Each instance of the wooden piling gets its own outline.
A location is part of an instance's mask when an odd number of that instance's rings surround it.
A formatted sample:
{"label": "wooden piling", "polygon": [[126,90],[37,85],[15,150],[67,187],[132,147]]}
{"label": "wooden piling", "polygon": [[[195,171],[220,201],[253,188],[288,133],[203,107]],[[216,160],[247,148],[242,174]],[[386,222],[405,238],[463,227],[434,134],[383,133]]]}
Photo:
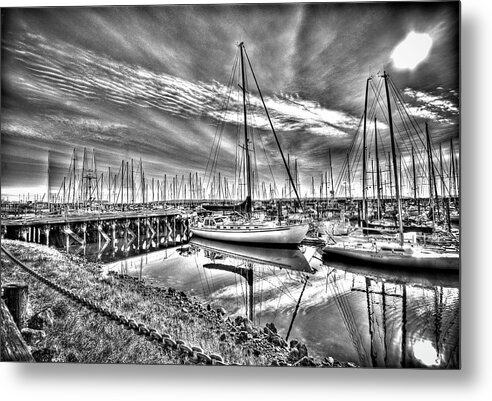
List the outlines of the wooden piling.
{"label": "wooden piling", "polygon": [[33,357],[17,326],[16,325],[12,316],[3,299],[0,299],[0,319],[2,323],[0,326],[0,337],[2,341],[0,349],[0,360],[3,361],[30,362],[35,362]]}
{"label": "wooden piling", "polygon": [[7,307],[10,312],[15,323],[20,330],[25,327],[27,320],[28,287],[27,283],[21,282],[11,282],[13,283],[8,283],[2,286],[3,292],[3,298]]}

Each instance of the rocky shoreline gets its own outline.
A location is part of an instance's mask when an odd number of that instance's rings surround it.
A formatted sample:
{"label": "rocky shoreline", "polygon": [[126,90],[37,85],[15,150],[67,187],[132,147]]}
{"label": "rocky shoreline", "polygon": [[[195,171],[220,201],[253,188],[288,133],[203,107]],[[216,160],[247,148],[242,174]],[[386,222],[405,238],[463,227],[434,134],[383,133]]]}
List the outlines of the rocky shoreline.
{"label": "rocky shoreline", "polygon": [[[356,367],[354,363],[337,361],[331,357],[321,359],[311,356],[306,345],[294,339],[287,343],[278,333],[273,322],[259,328],[244,316],[231,317],[223,307],[213,307],[204,301],[172,288],[162,288],[128,275],[111,272],[104,274],[100,264],[88,262],[82,258],[40,245],[5,240],[1,243],[20,260],[61,285],[90,298],[123,314],[141,321],[149,327],[153,327],[184,344],[195,344],[197,350],[216,355],[230,365],[317,367]],[[18,268],[2,254],[2,285],[12,281],[23,281],[29,284],[29,302],[27,326],[22,330],[22,334],[29,346],[36,361],[41,362],[124,363],[159,364],[188,364],[188,360],[152,342],[94,314],[57,293]]]}

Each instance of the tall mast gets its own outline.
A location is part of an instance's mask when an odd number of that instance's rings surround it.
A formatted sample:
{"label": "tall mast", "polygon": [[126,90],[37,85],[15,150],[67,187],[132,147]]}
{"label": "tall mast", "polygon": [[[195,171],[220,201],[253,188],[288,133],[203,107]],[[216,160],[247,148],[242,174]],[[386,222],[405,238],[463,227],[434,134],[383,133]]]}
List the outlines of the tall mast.
{"label": "tall mast", "polygon": [[374,119],[375,129],[375,155],[376,159],[377,189],[377,201],[378,219],[382,218],[381,217],[381,185],[380,178],[381,180],[380,173],[379,159],[378,144],[377,122],[376,118]]}
{"label": "tall mast", "polygon": [[243,94],[243,103],[244,125],[245,156],[246,166],[246,180],[247,190],[246,213],[249,215],[251,212],[251,197],[252,193],[251,182],[251,170],[249,150],[248,140],[247,119],[246,96],[245,68],[244,67],[244,45],[242,41],[239,46],[240,47],[241,61],[242,88]]}
{"label": "tall mast", "polygon": [[48,150],[47,161],[48,161],[47,176],[47,194],[48,210],[51,210],[50,199],[50,150]]}
{"label": "tall mast", "polygon": [[348,184],[349,198],[351,198],[352,197],[351,192],[351,183],[350,168],[349,153],[347,153],[347,166]]}
{"label": "tall mast", "polygon": [[450,154],[451,158],[450,161],[450,165],[452,169],[452,174],[450,174],[450,178],[452,175],[452,186],[450,183],[450,192],[451,190],[451,186],[453,187],[454,191],[454,196],[456,197],[459,191],[458,188],[456,176],[456,171],[455,156],[453,144],[453,140],[451,137],[450,142]]}
{"label": "tall mast", "polygon": [[362,158],[363,158],[362,162],[363,166],[362,175],[362,194],[363,196],[362,219],[364,222],[367,218],[367,211],[366,186],[367,188],[366,181],[366,168],[367,170],[366,161],[366,132],[367,116],[367,112],[368,90],[369,82],[371,78],[369,77],[366,82],[365,97],[364,115],[363,126],[363,154]]}
{"label": "tall mast", "polygon": [[330,174],[331,190],[332,198],[334,198],[334,188],[333,171],[332,164],[331,147],[329,150],[329,158]]}
{"label": "tall mast", "polygon": [[388,87],[388,76],[386,72],[384,72],[384,75],[386,94],[387,99],[388,115],[391,142],[392,160],[395,183],[395,192],[397,201],[398,215],[399,234],[399,238],[400,246],[402,246],[404,240],[402,218],[402,209],[400,196],[399,185],[398,169],[396,155],[396,145],[394,133],[389,90]]}
{"label": "tall mast", "polygon": [[74,147],[73,156],[73,186],[72,201],[74,208],[75,206],[75,201],[76,183],[76,151]]}
{"label": "tall mast", "polygon": [[444,203],[445,191],[444,172],[443,162],[442,143],[439,143],[439,147],[440,165],[440,174],[441,192],[441,196]]}
{"label": "tall mast", "polygon": [[414,199],[417,203],[418,211],[419,216],[420,214],[420,203],[417,198],[417,178],[415,161],[414,148],[412,145],[412,160],[413,180],[413,187]]}
{"label": "tall mast", "polygon": [[435,206],[437,206],[438,214],[440,216],[439,206],[437,203],[438,199],[437,192],[437,188],[436,184],[434,166],[433,162],[430,135],[427,121],[425,124],[427,140],[428,161],[429,169],[429,196],[433,218],[435,224],[434,211],[434,203],[432,197],[433,197],[432,193],[432,189],[434,186],[435,198],[435,202],[436,202]]}

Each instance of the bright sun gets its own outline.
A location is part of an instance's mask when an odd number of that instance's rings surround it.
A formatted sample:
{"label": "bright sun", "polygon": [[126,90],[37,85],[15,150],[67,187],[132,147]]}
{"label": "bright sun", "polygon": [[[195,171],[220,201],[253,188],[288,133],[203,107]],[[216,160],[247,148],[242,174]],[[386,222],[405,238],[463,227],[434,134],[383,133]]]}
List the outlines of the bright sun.
{"label": "bright sun", "polygon": [[395,47],[391,56],[395,67],[403,69],[413,69],[422,61],[427,57],[433,42],[429,34],[423,33],[418,33],[411,31],[402,42]]}

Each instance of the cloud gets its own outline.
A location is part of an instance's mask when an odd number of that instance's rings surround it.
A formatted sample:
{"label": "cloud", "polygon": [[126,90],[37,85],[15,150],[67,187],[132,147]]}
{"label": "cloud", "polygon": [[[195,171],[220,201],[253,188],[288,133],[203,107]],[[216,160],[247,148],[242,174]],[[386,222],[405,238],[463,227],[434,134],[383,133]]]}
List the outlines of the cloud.
{"label": "cloud", "polygon": [[[217,120],[221,119],[229,123],[237,123],[243,100],[239,97],[229,97],[230,88],[216,81],[204,82],[194,82],[164,73],[157,73],[139,66],[120,63],[110,58],[60,42],[50,43],[38,35],[27,34],[24,38],[19,39],[4,48],[30,72],[27,77],[18,77],[18,84],[31,100],[41,102],[46,99],[50,102],[63,102],[69,99],[92,101],[99,103],[111,103],[123,107],[137,107],[157,110],[186,119],[193,119],[199,116],[207,116]],[[318,102],[301,98],[297,95],[281,95],[265,96],[265,102],[269,110],[274,127],[280,131],[300,131],[316,135],[341,136],[356,127],[357,121],[354,117],[343,112],[323,108]],[[248,121],[254,128],[269,129],[269,123],[262,109],[261,98],[252,92],[248,97],[248,102],[256,116]],[[227,104],[230,111],[223,110]]]}
{"label": "cloud", "polygon": [[413,115],[425,119],[429,119],[445,123],[451,123],[452,125],[454,119],[459,116],[459,110],[455,100],[456,92],[454,91],[445,92],[443,89],[438,87],[437,90],[443,93],[442,95],[437,95],[427,92],[417,90],[410,88],[406,88],[403,90],[403,94],[416,104],[408,107],[409,112]]}

